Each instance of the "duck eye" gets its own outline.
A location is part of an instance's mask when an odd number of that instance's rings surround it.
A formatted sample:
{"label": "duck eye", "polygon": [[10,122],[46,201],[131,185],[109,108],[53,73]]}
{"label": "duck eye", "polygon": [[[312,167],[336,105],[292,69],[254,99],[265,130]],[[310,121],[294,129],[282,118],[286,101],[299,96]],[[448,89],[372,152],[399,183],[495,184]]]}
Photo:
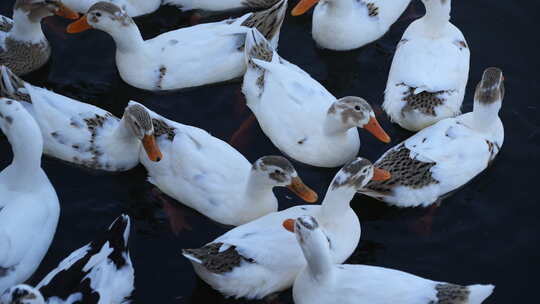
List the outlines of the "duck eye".
{"label": "duck eye", "polygon": [[361,109],[361,107],[357,105],[357,106],[354,107],[354,108],[356,111],[360,111]]}
{"label": "duck eye", "polygon": [[281,172],[280,171],[276,169],[274,172],[274,174],[280,174]]}
{"label": "duck eye", "polygon": [[96,11],[95,16],[100,17],[103,15],[99,12],[97,12]]}

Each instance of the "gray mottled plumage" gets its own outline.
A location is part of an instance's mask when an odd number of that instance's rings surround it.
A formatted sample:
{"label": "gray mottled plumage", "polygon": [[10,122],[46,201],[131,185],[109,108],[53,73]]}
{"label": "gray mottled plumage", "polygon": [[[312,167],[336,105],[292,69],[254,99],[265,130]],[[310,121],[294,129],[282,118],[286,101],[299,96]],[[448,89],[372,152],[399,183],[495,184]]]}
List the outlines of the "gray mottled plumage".
{"label": "gray mottled plumage", "polygon": [[157,138],[163,136],[167,136],[167,140],[173,141],[174,138],[176,133],[175,128],[170,126],[165,122],[162,120],[156,119],[152,119],[153,126],[154,130],[154,136]]}
{"label": "gray mottled plumage", "polygon": [[243,27],[244,26],[255,28],[268,40],[272,40],[276,34],[278,34],[284,19],[287,7],[287,0],[281,0],[268,9],[259,12],[255,12],[242,23]]}
{"label": "gray mottled plumage", "polygon": [[401,144],[385,155],[382,159],[378,160],[375,164],[376,167],[389,171],[391,174],[391,178],[385,181],[370,181],[365,187],[365,188],[377,193],[386,194],[392,193],[394,187],[403,186],[415,189],[419,189],[432,184],[437,184],[440,182],[434,179],[430,170],[436,163],[423,162],[412,158],[410,156],[411,151],[402,144]]}
{"label": "gray mottled plumage", "polygon": [[24,75],[40,68],[48,62],[51,54],[51,48],[47,40],[43,40],[38,43],[33,43],[16,40],[10,37],[6,37],[4,44],[4,49],[0,51],[0,64],[5,65],[11,69],[16,75]]}
{"label": "gray mottled plumage", "polygon": [[505,92],[502,70],[496,67],[492,67],[485,70],[481,81],[478,85],[475,94],[475,99],[484,104],[490,104],[496,101],[503,100]]}
{"label": "gray mottled plumage", "polygon": [[0,15],[0,31],[3,32],[8,32],[12,29],[13,25],[13,21],[10,19],[4,16]]}
{"label": "gray mottled plumage", "polygon": [[402,99],[407,104],[402,108],[402,113],[409,112],[415,110],[417,110],[426,115],[436,116],[435,109],[439,106],[443,105],[449,95],[454,93],[454,91],[445,90],[433,92],[424,91],[418,94],[414,94],[414,92],[417,88],[410,87],[402,83],[397,85],[406,86],[407,88]]}
{"label": "gray mottled plumage", "polygon": [[243,6],[248,7],[253,9],[257,9],[268,8],[272,6],[280,0],[246,0],[242,2],[242,4]]}
{"label": "gray mottled plumage", "polygon": [[250,263],[255,262],[251,259],[245,258],[236,251],[235,246],[232,246],[227,249],[220,252],[220,249],[224,243],[211,243],[201,248],[195,249],[187,249],[183,250],[183,254],[193,259],[199,260],[204,267],[209,271],[218,274],[229,272],[241,265],[242,261]]}
{"label": "gray mottled plumage", "polygon": [[437,297],[438,301],[429,304],[465,304],[469,303],[469,299],[470,291],[468,287],[464,286],[457,285],[451,284],[437,284],[435,288],[436,288],[437,292]]}

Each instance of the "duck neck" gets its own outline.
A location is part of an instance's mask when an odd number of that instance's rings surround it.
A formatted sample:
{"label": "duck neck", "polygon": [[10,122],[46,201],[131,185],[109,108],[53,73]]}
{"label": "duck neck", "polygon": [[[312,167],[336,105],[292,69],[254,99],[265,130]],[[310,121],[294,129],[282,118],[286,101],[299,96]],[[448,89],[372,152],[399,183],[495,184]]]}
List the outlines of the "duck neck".
{"label": "duck neck", "polygon": [[141,49],[144,45],[144,41],[140,32],[136,24],[132,20],[129,25],[115,27],[114,30],[110,31],[109,32],[115,42],[117,47],[117,51],[121,53],[130,53],[135,52]]}
{"label": "duck neck", "polygon": [[24,119],[31,119],[31,117],[25,118],[19,116],[18,120],[13,122],[11,128],[5,133],[11,145],[13,154],[13,160],[7,173],[9,176],[6,181],[10,188],[23,188],[29,185],[35,185],[35,179],[38,178],[41,171],[41,159],[43,147],[43,143],[40,131],[35,121],[29,121]]}
{"label": "duck neck", "polygon": [[423,19],[427,28],[427,31],[434,35],[438,35],[438,34],[450,20],[451,4],[451,0],[430,0],[427,2],[423,2],[425,3],[426,13]]}
{"label": "duck neck", "polygon": [[44,34],[42,30],[40,20],[36,22],[30,20],[28,13],[21,9],[15,9],[13,15],[13,27],[9,33],[9,37],[15,40],[20,41],[32,43],[39,43],[45,40]]}
{"label": "duck neck", "polygon": [[343,186],[332,189],[333,186],[331,185],[322,203],[321,210],[321,221],[332,221],[341,218],[350,210],[350,202],[356,193],[356,191],[354,188],[347,186]]}
{"label": "duck neck", "polygon": [[319,282],[328,280],[332,278],[334,265],[327,242],[326,238],[322,235],[320,240],[318,236],[311,236],[311,238],[318,238],[315,240],[306,240],[307,244],[301,245],[305,257],[307,262],[307,268],[312,278]]}
{"label": "duck neck", "polygon": [[276,200],[272,190],[274,185],[269,183],[267,178],[265,176],[255,169],[251,169],[250,174],[248,180],[246,184],[246,192],[245,190],[246,199],[245,201],[251,204],[260,204],[269,200]]}
{"label": "duck neck", "polygon": [[345,135],[349,129],[355,127],[354,125],[350,125],[343,122],[338,113],[333,113],[329,112],[326,117],[326,119],[324,123],[324,130],[327,136],[328,135],[334,136],[339,135]]}
{"label": "duck neck", "polygon": [[[117,153],[119,158],[125,157],[125,152],[131,150],[140,148],[141,144],[141,140],[134,135],[130,128],[126,119],[122,118],[119,122],[117,127],[110,135],[108,139],[109,144],[107,146],[111,149],[110,153]],[[134,155],[138,153],[134,153]]]}
{"label": "duck neck", "polygon": [[499,100],[491,103],[483,103],[479,101],[475,100],[474,104],[473,113],[473,127],[477,130],[483,132],[489,132],[492,128],[493,124],[497,121],[499,111],[503,103]]}
{"label": "duck neck", "polygon": [[328,2],[327,0],[328,6],[328,11],[330,14],[337,15],[342,15],[349,14],[353,11],[354,5],[355,0],[329,0]]}

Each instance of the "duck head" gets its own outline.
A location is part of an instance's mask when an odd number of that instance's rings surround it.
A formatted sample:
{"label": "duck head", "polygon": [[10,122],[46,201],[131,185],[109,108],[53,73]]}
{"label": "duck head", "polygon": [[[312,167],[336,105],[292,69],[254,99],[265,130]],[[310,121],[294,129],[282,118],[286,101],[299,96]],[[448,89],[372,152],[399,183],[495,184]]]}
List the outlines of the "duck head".
{"label": "duck head", "polygon": [[150,160],[158,163],[163,157],[163,156],[155,140],[153,124],[150,115],[145,107],[137,103],[131,102],[125,110],[124,112],[123,119],[134,136],[141,140],[143,146]]}
{"label": "duck head", "polygon": [[56,15],[66,18],[75,20],[79,18],[79,14],[70,9],[66,6],[59,0],[17,0],[14,7],[15,11],[19,10],[25,13],[30,21],[38,23],[44,18],[49,16]]}
{"label": "duck head", "polygon": [[258,180],[272,187],[286,187],[307,202],[315,202],[318,200],[318,196],[314,191],[304,184],[293,166],[286,158],[279,156],[264,156],[256,161],[253,165],[252,170],[255,175],[258,176]]}
{"label": "duck head", "polygon": [[116,5],[109,2],[105,2],[98,2],[91,6],[86,14],[77,21],[69,25],[67,29],[67,33],[78,33],[93,28],[108,32],[114,31],[114,29],[129,27],[134,23],[131,17],[126,12]]}
{"label": "duck head", "polygon": [[356,192],[360,190],[371,180],[378,181],[384,181],[391,178],[390,172],[376,167],[368,160],[362,157],[358,157],[344,166],[335,176],[330,186],[331,191],[341,188],[351,188]]}
{"label": "duck head", "polygon": [[7,289],[0,298],[0,304],[12,304],[16,303],[21,304],[45,304],[45,301],[41,293],[36,289],[30,286],[24,284],[20,284]]}
{"label": "duck head", "polygon": [[360,97],[348,96],[338,100],[332,104],[328,111],[327,130],[330,133],[344,132],[353,127],[357,127],[365,129],[374,135],[378,139],[386,143],[389,143],[391,139],[385,131],[381,127],[376,118],[373,110],[367,101]]}

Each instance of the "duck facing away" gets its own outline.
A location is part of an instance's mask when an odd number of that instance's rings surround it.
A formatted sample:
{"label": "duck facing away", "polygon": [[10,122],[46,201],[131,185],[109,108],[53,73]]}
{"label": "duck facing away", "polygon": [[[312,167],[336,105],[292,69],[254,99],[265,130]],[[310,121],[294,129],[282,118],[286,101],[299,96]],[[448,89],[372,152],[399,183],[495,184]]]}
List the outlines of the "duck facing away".
{"label": "duck facing away", "polygon": [[360,142],[357,127],[366,129],[382,141],[388,143],[391,139],[380,126],[371,107],[364,99],[357,97],[345,97],[338,100],[319,83],[303,70],[280,57],[268,41],[255,29],[248,34],[246,42],[246,59],[248,69],[245,75],[242,90],[246,98],[248,107],[252,110],[265,134],[283,153],[296,160],[310,165],[324,167],[337,167],[355,158],[360,146]]}
{"label": "duck facing away", "polygon": [[60,208],[57,195],[47,176],[41,167],[41,160],[43,143],[40,134],[39,126],[28,112],[16,101],[5,98],[0,98],[0,127],[10,143],[13,154],[13,160],[10,165],[0,172],[0,294],[6,289],[14,285],[22,283],[32,275],[47,252],[55,233],[59,217]]}
{"label": "duck facing away", "polygon": [[134,271],[129,254],[128,245],[130,230],[130,220],[127,215],[123,215],[114,221],[104,235],[72,253],[34,287],[23,284],[14,286],[6,290],[0,298],[0,304],[14,304],[18,303],[31,304],[67,304],[76,303],[99,304],[112,304],[131,303],[130,298],[134,288]]}
{"label": "duck facing away", "polygon": [[41,20],[47,16],[51,16],[55,14],[70,19],[76,19],[80,16],[68,8],[58,0],[17,0],[14,5],[13,20],[0,15],[0,64],[8,66],[16,75],[23,75],[39,69],[47,63],[51,54],[51,47],[44,34],[41,27]]}
{"label": "duck facing away", "polygon": [[488,167],[500,150],[504,140],[504,130],[503,125],[498,115],[504,95],[504,78],[501,70],[497,68],[489,68],[484,71],[482,79],[475,91],[473,112],[467,113],[454,118],[445,119],[419,132],[410,138],[389,150],[375,164],[392,172],[392,178],[387,181],[370,183],[360,192],[399,207],[405,207],[428,206],[453,191],[464,185]]}
{"label": "duck facing away", "polygon": [[330,245],[325,230],[313,216],[303,216],[293,220],[284,222],[285,228],[296,235],[296,240],[301,248],[307,264],[296,278],[293,288],[293,296],[295,304],[332,304],[336,303],[345,304],[392,304],[396,303],[407,304],[430,303],[461,304],[480,304],[492,293],[494,285],[476,285],[462,286],[444,282],[433,281],[400,271],[392,269],[367,265],[335,264],[332,259]]}
{"label": "duck facing away", "polygon": [[44,143],[44,154],[69,162],[89,168],[114,172],[129,170],[139,164],[139,151],[143,148],[153,162],[161,160],[162,155],[155,141],[154,132],[151,118],[145,108],[135,103],[128,104],[121,119],[114,116],[110,113],[95,106],[77,101],[45,89],[37,87],[25,82],[16,76],[3,65],[0,69],[1,76],[0,85],[0,96],[6,96],[20,101],[37,122],[40,127]]}
{"label": "duck facing away", "polygon": [[99,29],[110,34],[116,43],[116,62],[120,75],[124,81],[135,87],[153,91],[170,90],[194,87],[231,80],[240,77],[245,73],[246,67],[243,54],[246,34],[250,27],[255,27],[262,31],[273,43],[277,45],[280,30],[285,14],[287,4],[286,0],[281,0],[269,9],[253,13],[249,13],[241,17],[214,23],[202,24],[165,33],[149,40],[143,40],[140,31],[134,22],[122,9],[115,5],[107,2],[98,2],[89,9],[88,14],[68,27],[68,32],[75,33],[91,28]]}
{"label": "duck facing away", "polygon": [[[108,0],[104,2],[112,3],[123,9],[130,17],[137,17],[155,12],[161,5],[168,5],[175,6],[184,11],[194,10],[221,11],[244,8],[251,9],[260,9],[267,8],[275,4],[278,0],[198,0]],[[63,3],[70,8],[80,13],[86,13],[90,7],[101,1],[98,0],[63,0]]]}
{"label": "duck facing away", "polygon": [[372,179],[381,180],[389,178],[389,172],[375,168],[367,159],[357,158],[349,163],[336,174],[321,205],[306,205],[292,207],[282,211],[271,213],[258,219],[233,229],[201,248],[184,250],[183,255],[191,261],[198,276],[214,288],[227,296],[238,298],[259,299],[271,294],[288,288],[292,285],[297,274],[305,265],[300,249],[293,235],[284,230],[281,225],[284,220],[308,214],[316,217],[327,232],[328,240],[332,243],[331,254],[333,263],[342,263],[353,253],[360,239],[360,224],[357,215],[350,207],[350,203],[356,192]]}
{"label": "duck facing away", "polygon": [[422,0],[426,8],[426,15],[412,23],[407,29],[397,47],[390,71],[385,93],[383,108],[390,117],[392,121],[397,123],[402,127],[411,131],[418,131],[443,119],[459,115],[464,96],[469,73],[470,51],[467,43],[461,31],[450,22],[451,0]]}
{"label": "duck facing away", "polygon": [[145,153],[140,155],[141,161],[148,171],[148,180],[166,194],[217,222],[228,225],[240,225],[277,210],[278,202],[272,191],[274,187],[285,186],[308,202],[315,202],[318,198],[316,193],[304,185],[293,166],[287,159],[277,156],[264,156],[252,164],[241,154],[227,143],[198,128],[181,124],[170,120],[147,109],[151,116],[154,126],[157,144],[164,153],[163,160],[158,163],[150,161]]}
{"label": "duck facing away", "polygon": [[410,0],[301,0],[292,11],[293,16],[301,15],[308,11],[312,6],[316,5],[313,15],[312,26],[312,35],[316,43],[322,48],[339,51],[345,51],[358,48],[375,41],[382,37],[389,29],[391,25],[395,23],[410,3]]}

